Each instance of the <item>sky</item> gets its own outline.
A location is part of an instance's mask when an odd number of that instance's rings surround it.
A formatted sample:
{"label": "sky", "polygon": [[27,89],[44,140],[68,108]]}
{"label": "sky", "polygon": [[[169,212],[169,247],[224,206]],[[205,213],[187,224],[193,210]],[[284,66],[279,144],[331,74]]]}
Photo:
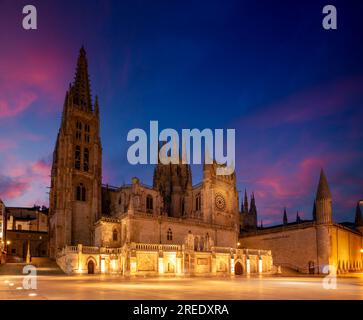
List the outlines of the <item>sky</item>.
{"label": "sky", "polygon": [[[0,198],[9,206],[48,205],[51,159],[60,121],[65,92],[74,76],[77,56],[82,45],[86,48],[93,97],[98,94],[101,112],[101,136],[103,148],[103,182],[118,186],[137,176],[146,184],[152,184],[153,165],[129,165],[126,156],[130,143],[126,139],[128,131],[134,128],[148,129],[150,120],[158,120],[160,129],[173,128],[179,131],[184,128],[236,129],[236,164],[237,186],[242,197],[245,189],[255,194],[259,220],[265,225],[281,223],[283,208],[287,207],[289,221],[294,221],[298,210],[302,218],[310,219],[321,167],[325,170],[333,197],[334,220],[339,222],[353,220],[356,202],[363,197],[363,128],[363,36],[363,2],[355,1],[241,1],[136,0],[128,1],[30,1],[0,0]],[[337,5],[338,30],[322,29],[322,8],[327,4]],[[37,8],[38,30],[22,29],[22,7],[30,3]],[[193,166],[193,185],[202,179],[201,166]]]}

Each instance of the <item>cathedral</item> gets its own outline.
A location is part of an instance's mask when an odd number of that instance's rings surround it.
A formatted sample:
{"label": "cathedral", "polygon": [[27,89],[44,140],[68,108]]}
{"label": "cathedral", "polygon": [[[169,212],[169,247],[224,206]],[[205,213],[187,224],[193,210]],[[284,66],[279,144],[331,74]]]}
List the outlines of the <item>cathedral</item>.
{"label": "cathedral", "polygon": [[66,273],[113,273],[125,275],[231,275],[271,273],[284,267],[303,273],[343,273],[362,270],[363,233],[362,200],[357,203],[355,223],[334,223],[333,218],[333,200],[325,173],[321,172],[312,212],[312,220],[302,220],[297,212],[295,222],[289,222],[285,208],[281,225],[268,227],[258,226],[256,201],[253,193],[249,203],[246,191],[239,210],[239,198],[236,186],[236,175],[216,175],[217,163],[203,165],[203,177],[201,182],[193,185],[191,167],[187,164],[159,164],[155,166],[152,186],[145,185],[135,176],[130,184],[114,187],[102,184],[102,148],[100,136],[100,108],[97,95],[93,102],[91,97],[86,52],[81,48],[77,63],[75,78],[65,95],[62,117],[53,155],[49,209],[49,254]]}
{"label": "cathedral", "polygon": [[[162,274],[179,275],[232,275],[237,274],[271,272],[273,265],[271,251],[257,248],[242,248],[239,241],[240,225],[239,205],[235,174],[224,176],[215,174],[219,164],[203,164],[203,181],[193,186],[191,167],[186,164],[156,164],[152,186],[145,185],[137,177],[133,178],[130,184],[114,187],[102,184],[102,146],[100,136],[100,108],[97,95],[93,102],[91,97],[86,52],[81,48],[78,59],[74,81],[66,92],[61,123],[54,150],[51,177],[51,184],[49,204],[49,247],[50,255],[66,273],[116,273],[126,275]],[[256,207],[251,210],[251,216],[257,217]]]}

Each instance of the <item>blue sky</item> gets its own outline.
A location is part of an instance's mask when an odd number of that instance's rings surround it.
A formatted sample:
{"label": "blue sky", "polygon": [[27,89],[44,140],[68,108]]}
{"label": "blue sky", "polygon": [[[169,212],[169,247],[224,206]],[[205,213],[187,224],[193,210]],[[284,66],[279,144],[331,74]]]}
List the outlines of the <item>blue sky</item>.
{"label": "blue sky", "polygon": [[[362,143],[363,64],[362,23],[363,3],[355,1],[330,1],[338,10],[338,29],[326,31],[322,27],[324,1],[189,1],[32,1],[38,12],[38,30],[26,31],[21,28],[22,7],[29,2],[4,0],[0,14],[0,152],[0,196],[8,205],[31,205],[36,202],[47,204],[50,161],[59,124],[65,91],[73,77],[79,48],[84,45],[87,52],[93,97],[97,93],[100,103],[104,169],[104,182],[116,185],[129,182],[132,176],[138,176],[146,183],[152,183],[153,166],[131,166],[125,157],[130,143],[126,142],[127,131],[137,127],[148,130],[149,120],[158,120],[160,128],[236,128],[237,189],[255,193],[259,217],[265,225],[281,222],[283,206],[287,206],[289,218],[294,219],[298,209],[304,218],[311,218],[312,205],[317,186],[320,168],[324,168],[333,193],[334,216],[337,221],[353,219],[355,203],[363,198]],[[193,184],[201,180],[201,169],[194,167]]]}

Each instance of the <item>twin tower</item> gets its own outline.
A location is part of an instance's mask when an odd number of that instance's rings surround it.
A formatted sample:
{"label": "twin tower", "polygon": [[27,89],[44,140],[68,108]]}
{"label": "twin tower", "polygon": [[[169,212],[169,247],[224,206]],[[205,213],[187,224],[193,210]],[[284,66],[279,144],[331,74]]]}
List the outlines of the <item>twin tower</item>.
{"label": "twin tower", "polygon": [[53,161],[51,173],[50,205],[50,255],[54,258],[57,251],[65,246],[77,243],[81,241],[90,246],[93,242],[91,231],[95,222],[99,219],[101,211],[102,150],[100,134],[99,106],[97,96],[93,104],[91,97],[86,51],[82,47],[79,54],[74,82],[70,85],[65,97],[61,123],[53,155]]}

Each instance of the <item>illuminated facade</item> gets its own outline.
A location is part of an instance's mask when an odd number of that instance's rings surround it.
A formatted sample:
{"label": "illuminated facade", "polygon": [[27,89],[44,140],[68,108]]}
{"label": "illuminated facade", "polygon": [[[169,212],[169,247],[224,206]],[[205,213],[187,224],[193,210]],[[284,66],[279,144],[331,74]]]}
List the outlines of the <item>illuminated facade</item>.
{"label": "illuminated facade", "polygon": [[220,176],[216,174],[217,164],[204,165],[202,182],[193,186],[190,166],[185,164],[157,165],[154,172],[153,186],[145,186],[135,177],[131,184],[118,187],[102,186],[102,152],[100,132],[99,106],[97,96],[93,105],[91,98],[86,53],[82,47],[78,60],[75,80],[66,93],[61,124],[53,156],[50,197],[50,254],[66,273],[76,273],[116,272],[127,275],[132,274],[233,274],[270,272],[272,268],[272,258],[270,250],[250,250],[238,248],[239,220],[238,195],[235,174],[228,176]]}

